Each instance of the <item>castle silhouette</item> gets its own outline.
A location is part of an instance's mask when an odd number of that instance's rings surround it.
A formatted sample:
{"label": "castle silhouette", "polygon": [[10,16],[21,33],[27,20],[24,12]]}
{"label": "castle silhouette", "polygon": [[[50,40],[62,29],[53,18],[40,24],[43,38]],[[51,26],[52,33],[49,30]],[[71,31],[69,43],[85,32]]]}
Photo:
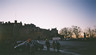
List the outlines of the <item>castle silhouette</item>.
{"label": "castle silhouette", "polygon": [[58,35],[58,30],[56,28],[50,29],[52,30],[47,29],[43,29],[39,27],[35,27],[37,26],[33,24],[26,24],[22,25],[22,22],[17,22],[17,20],[15,20],[12,24],[9,20],[9,22],[5,22],[4,24],[4,22],[0,22],[0,40],[16,40],[14,41],[21,40],[25,40],[29,38],[34,39],[43,39],[41,40],[47,39],[45,38],[52,39],[54,37],[58,36],[59,34]]}

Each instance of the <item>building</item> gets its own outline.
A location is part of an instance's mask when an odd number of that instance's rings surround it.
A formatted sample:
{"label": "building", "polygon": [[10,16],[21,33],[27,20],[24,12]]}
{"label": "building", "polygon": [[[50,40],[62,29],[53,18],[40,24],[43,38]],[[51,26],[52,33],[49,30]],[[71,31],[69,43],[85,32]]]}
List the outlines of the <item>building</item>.
{"label": "building", "polygon": [[9,20],[9,22],[5,22],[4,24],[4,22],[0,22],[0,39],[3,40],[11,40],[15,41],[20,40],[27,40],[28,38],[37,39],[43,39],[43,40],[47,38],[50,39],[51,39],[55,36],[58,36],[58,30],[56,28],[50,29],[52,30],[47,29],[43,29],[39,27],[35,27],[37,26],[33,24],[28,24],[22,25],[22,22],[17,22],[17,20],[15,20],[12,24]]}

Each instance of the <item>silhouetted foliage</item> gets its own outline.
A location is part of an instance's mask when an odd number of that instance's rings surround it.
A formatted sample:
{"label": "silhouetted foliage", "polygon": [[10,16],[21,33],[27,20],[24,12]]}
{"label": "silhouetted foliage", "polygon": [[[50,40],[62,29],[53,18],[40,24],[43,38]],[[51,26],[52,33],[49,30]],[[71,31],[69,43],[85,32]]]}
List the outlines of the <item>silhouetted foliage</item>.
{"label": "silhouetted foliage", "polygon": [[70,28],[66,28],[66,27],[62,29],[61,29],[59,33],[59,34],[64,35],[64,38],[71,37],[72,39],[72,29]]}
{"label": "silhouetted foliage", "polygon": [[96,36],[96,28],[93,29],[89,28],[88,28],[86,32],[88,37],[91,38],[95,38]]}
{"label": "silhouetted foliage", "polygon": [[73,32],[76,36],[77,40],[79,36],[81,31],[81,28],[77,26],[72,26],[73,30]]}

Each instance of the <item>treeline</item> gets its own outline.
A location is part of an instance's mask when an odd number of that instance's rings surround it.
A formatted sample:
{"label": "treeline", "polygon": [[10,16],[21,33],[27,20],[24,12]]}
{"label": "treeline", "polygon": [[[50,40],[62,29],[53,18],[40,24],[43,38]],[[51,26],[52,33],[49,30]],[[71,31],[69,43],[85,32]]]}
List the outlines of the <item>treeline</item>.
{"label": "treeline", "polygon": [[82,30],[80,27],[76,26],[71,26],[73,27],[66,27],[62,28],[59,32],[59,34],[64,36],[64,38],[76,38],[76,39],[80,38],[84,38],[84,32],[86,36],[86,38],[92,38],[90,39],[95,38],[96,38],[96,27],[92,28],[94,29],[90,28],[86,28],[86,30]]}

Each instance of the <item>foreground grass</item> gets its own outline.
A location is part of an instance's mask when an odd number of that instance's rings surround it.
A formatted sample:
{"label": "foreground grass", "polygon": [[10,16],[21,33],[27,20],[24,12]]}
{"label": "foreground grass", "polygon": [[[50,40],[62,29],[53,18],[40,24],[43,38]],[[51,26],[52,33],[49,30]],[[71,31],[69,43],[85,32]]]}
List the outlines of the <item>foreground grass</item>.
{"label": "foreground grass", "polygon": [[[83,41],[85,42],[81,41],[64,41],[62,44],[61,49],[67,51],[67,52],[71,52],[76,53],[82,55],[96,55],[96,41],[92,42],[94,41]],[[26,52],[27,51],[23,52],[16,52],[11,49],[12,46],[10,44],[8,47],[8,44],[3,44],[3,45],[0,49],[0,55],[73,55],[75,54],[67,53],[63,53],[52,51],[46,51],[42,50],[40,51],[36,51],[32,53]]]}
{"label": "foreground grass", "polygon": [[25,52],[13,52],[15,53],[11,52],[10,53],[6,52],[4,54],[4,52],[0,54],[1,55],[66,55],[66,54],[58,52],[45,51],[41,50],[42,51],[31,52],[33,53]]}

